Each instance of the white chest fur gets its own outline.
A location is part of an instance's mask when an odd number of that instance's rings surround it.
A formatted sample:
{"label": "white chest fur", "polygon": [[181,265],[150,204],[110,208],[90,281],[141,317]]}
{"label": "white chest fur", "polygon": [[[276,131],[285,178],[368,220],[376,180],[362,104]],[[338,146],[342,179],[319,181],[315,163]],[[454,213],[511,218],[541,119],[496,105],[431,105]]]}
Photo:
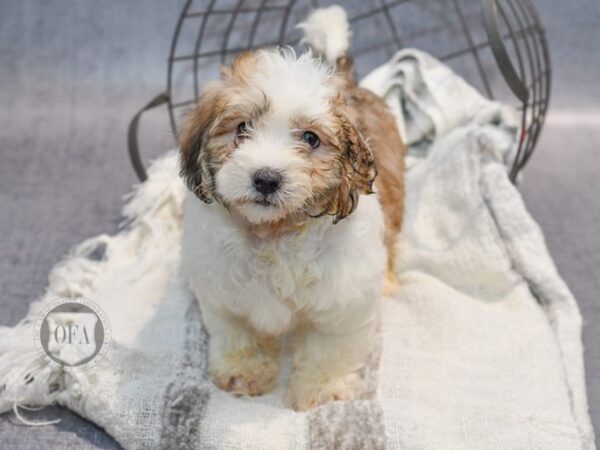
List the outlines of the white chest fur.
{"label": "white chest fur", "polygon": [[227,210],[216,204],[206,205],[190,194],[184,204],[184,231],[182,257],[182,271],[203,309],[210,309],[211,313],[232,315],[244,320],[258,332],[277,335],[287,332],[300,321],[307,321],[316,327],[338,327],[342,329],[358,326],[375,314],[380,296],[386,257],[382,242],[383,220],[379,204],[375,196],[363,196],[356,211],[348,218],[333,226],[331,216],[312,220],[300,231],[284,232],[277,238],[259,238],[250,234],[234,221]]}

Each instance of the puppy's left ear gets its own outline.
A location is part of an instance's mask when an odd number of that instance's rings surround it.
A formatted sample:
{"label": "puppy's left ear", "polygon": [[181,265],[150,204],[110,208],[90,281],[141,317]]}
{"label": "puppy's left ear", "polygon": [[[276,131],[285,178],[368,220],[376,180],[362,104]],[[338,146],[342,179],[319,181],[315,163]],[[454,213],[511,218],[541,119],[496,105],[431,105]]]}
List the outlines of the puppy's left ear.
{"label": "puppy's left ear", "polygon": [[181,174],[190,190],[196,194],[200,199],[208,203],[213,202],[214,186],[214,180],[210,168],[210,156],[206,149],[211,130],[218,116],[219,91],[221,86],[220,82],[214,82],[213,84],[209,84],[203,93],[196,108],[190,112],[186,118],[178,140],[180,150]]}
{"label": "puppy's left ear", "polygon": [[340,126],[338,134],[338,139],[340,143],[341,183],[331,208],[330,213],[335,215],[335,224],[352,213],[358,205],[359,195],[373,193],[373,184],[377,174],[377,170],[372,152],[357,127],[349,118],[344,111],[338,110],[336,114],[339,120]]}

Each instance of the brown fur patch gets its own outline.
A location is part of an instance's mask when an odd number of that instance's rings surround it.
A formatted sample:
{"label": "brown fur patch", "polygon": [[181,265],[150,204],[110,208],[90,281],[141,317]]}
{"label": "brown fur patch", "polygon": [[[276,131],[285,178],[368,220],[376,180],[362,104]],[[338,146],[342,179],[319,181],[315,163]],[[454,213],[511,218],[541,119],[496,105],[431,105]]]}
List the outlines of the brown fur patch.
{"label": "brown fur patch", "polygon": [[221,69],[221,73],[224,79],[233,85],[242,86],[247,86],[250,82],[250,76],[255,69],[258,57],[258,52],[248,50],[236,56],[229,67],[224,67]]}
{"label": "brown fur patch", "polygon": [[366,89],[355,86],[349,90],[349,112],[356,122],[361,133],[367,139],[374,158],[378,173],[375,183],[385,219],[385,231],[384,240],[389,253],[388,270],[393,273],[395,268],[395,244],[402,226],[404,210],[404,156],[405,148],[398,131],[394,118],[382,99]]}
{"label": "brown fur patch", "polygon": [[353,61],[350,55],[343,55],[336,61],[336,69],[345,81],[345,85],[340,88],[346,100],[346,110],[350,120],[356,124],[359,132],[367,141],[377,168],[377,176],[375,183],[378,193],[378,197],[384,213],[385,227],[384,241],[388,251],[388,280],[391,285],[397,284],[395,272],[395,246],[398,235],[401,230],[404,213],[404,176],[405,166],[404,162],[405,148],[396,125],[396,121],[383,100],[369,90],[358,87],[355,80],[353,68]]}
{"label": "brown fur patch", "polygon": [[328,206],[328,213],[335,216],[335,223],[353,213],[358,204],[358,198],[360,194],[369,194],[373,192],[372,188],[377,172],[372,153],[357,128],[348,117],[346,109],[346,103],[338,101],[335,109],[335,113],[338,120],[337,137],[339,147],[340,183],[337,191]]}
{"label": "brown fur patch", "polygon": [[217,81],[208,84],[203,93],[197,106],[188,116],[180,133],[179,138],[181,165],[181,173],[189,188],[204,201],[211,202],[214,188],[210,180],[211,176],[206,154],[207,138],[211,129],[214,125],[219,113],[225,105],[225,101],[221,96],[222,83]]}

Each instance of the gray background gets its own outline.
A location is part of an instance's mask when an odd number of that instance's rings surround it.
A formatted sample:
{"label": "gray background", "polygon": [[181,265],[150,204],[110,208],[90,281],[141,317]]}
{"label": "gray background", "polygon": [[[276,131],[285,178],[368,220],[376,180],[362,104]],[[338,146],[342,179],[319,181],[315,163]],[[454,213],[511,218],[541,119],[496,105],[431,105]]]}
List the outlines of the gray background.
{"label": "gray background", "polygon": [[[165,89],[166,63],[172,32],[182,1],[146,0],[65,1],[51,0],[0,0],[0,212],[0,325],[13,325],[26,313],[28,305],[43,292],[50,268],[76,243],[94,235],[115,230],[123,197],[135,180],[126,155],[126,130],[129,119],[150,97]],[[600,290],[600,176],[600,82],[600,5],[597,0],[535,0],[548,33],[554,64],[553,100],[548,123],[521,187],[527,206],[542,227],[559,270],[577,298],[584,318],[584,339],[589,402],[596,430],[600,428],[600,308],[597,294]],[[19,424],[11,414],[0,416],[0,444],[3,449],[50,448],[117,448],[117,444],[96,427],[61,408],[49,408],[31,418],[62,418],[60,425],[31,429]],[[172,145],[166,113],[164,109],[144,116],[142,145],[146,154],[157,155]]]}

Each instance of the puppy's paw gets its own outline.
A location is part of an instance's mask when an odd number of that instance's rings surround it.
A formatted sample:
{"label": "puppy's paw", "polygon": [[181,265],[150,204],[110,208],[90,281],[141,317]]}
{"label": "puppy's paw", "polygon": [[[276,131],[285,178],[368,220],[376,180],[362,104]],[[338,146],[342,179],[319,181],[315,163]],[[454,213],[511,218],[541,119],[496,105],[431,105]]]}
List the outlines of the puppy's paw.
{"label": "puppy's paw", "polygon": [[286,403],[293,409],[297,411],[305,411],[326,403],[338,400],[342,401],[349,400],[353,400],[358,398],[364,393],[364,382],[358,373],[354,372],[338,377],[326,377],[320,378],[313,375],[307,376],[301,373],[295,372],[292,376],[286,395]]}
{"label": "puppy's paw", "polygon": [[384,296],[393,297],[400,288],[400,282],[397,275],[392,271],[388,270],[385,275],[383,292]]}
{"label": "puppy's paw", "polygon": [[229,353],[218,357],[211,365],[209,372],[215,384],[223,390],[241,396],[245,395],[252,396],[261,395],[270,392],[275,386],[279,372],[279,366],[277,360],[272,356],[258,349],[251,348]]}

